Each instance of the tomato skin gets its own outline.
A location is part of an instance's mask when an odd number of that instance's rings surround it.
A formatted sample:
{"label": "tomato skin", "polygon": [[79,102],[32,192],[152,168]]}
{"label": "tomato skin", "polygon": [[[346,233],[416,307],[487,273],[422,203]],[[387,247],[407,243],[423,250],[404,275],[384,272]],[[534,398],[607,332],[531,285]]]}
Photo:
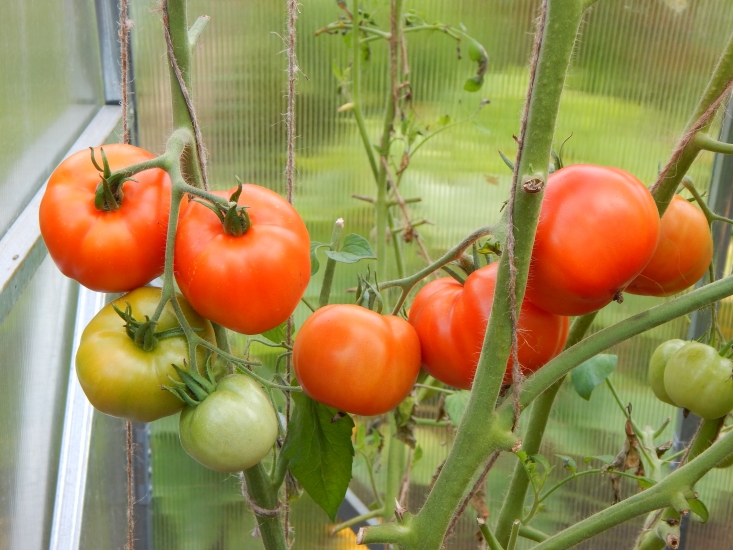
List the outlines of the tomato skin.
{"label": "tomato skin", "polygon": [[733,361],[720,356],[714,348],[698,342],[690,342],[674,353],[667,363],[664,373],[664,383],[666,392],[676,405],[687,409],[704,419],[715,419],[723,417],[733,410]]}
{"label": "tomato skin", "polygon": [[[409,319],[420,339],[423,368],[435,378],[449,385],[463,389],[471,388],[492,306],[498,267],[498,262],[475,271],[467,277],[464,287],[454,279],[444,278],[433,281],[420,290],[411,307]],[[561,352],[567,339],[569,324],[569,318],[545,312],[526,300],[522,306],[518,323],[518,334],[519,342],[518,357],[524,375],[531,374]],[[512,382],[512,374],[508,364],[503,380],[506,385]]]}
{"label": "tomato skin", "polygon": [[191,457],[210,469],[221,472],[237,472],[248,469],[262,460],[272,448],[276,441],[278,433],[278,422],[276,414],[267,396],[257,382],[247,375],[233,374],[224,377],[219,381],[215,390],[196,407],[186,406],[181,413],[179,424],[179,435],[182,446]]}
{"label": "tomato skin", "polygon": [[626,289],[628,293],[660,297],[673,295],[691,286],[705,274],[711,262],[713,253],[713,241],[706,217],[701,210],[680,196],[675,195],[661,220],[660,239],[657,249],[648,264]]}
{"label": "tomato skin", "polygon": [[[260,186],[244,184],[238,203],[247,206],[252,225],[244,235],[236,237],[226,234],[218,217],[210,210],[197,202],[190,202],[183,207],[177,230],[175,246],[175,276],[182,293],[201,315],[228,328],[244,334],[259,334],[278,326],[292,314],[306,290],[310,277],[310,239],[305,225],[295,209],[275,192]],[[217,194],[228,199],[235,189]]]}
{"label": "tomato skin", "polygon": [[664,384],[664,373],[668,362],[672,355],[689,342],[679,339],[673,339],[660,344],[654,351],[650,359],[648,374],[649,383],[653,392],[659,400],[672,405],[677,406],[667,393]]}
{"label": "tomato skin", "polygon": [[651,194],[641,182],[632,175],[620,169],[589,165],[571,165],[556,171],[548,178],[534,244],[526,294],[530,301],[544,310],[561,315],[582,315],[598,310],[611,302],[617,292],[624,290],[644,268],[651,258],[657,246],[660,223],[657,209]]}
{"label": "tomato skin", "polygon": [[[171,197],[171,184],[167,173],[159,169],[151,169],[136,174],[133,181],[122,183],[123,199],[118,211],[98,211],[94,204],[96,187],[101,180],[99,172],[92,164],[90,150],[83,150],[72,155],[61,163],[52,174],[41,202],[39,214],[40,230],[50,255],[62,273],[94,291],[112,293],[129,291],[142,286],[162,274],[164,267],[165,245]],[[103,147],[112,171],[154,158],[151,153],[131,145],[111,144]],[[101,148],[95,149],[95,160],[102,165]]]}
{"label": "tomato skin", "polygon": [[[176,380],[180,379],[171,365],[175,363],[181,368],[188,359],[188,345],[184,335],[171,337],[159,340],[156,348],[148,352],[137,346],[125,331],[124,322],[114,310],[111,304],[107,304],[84,329],[76,356],[76,370],[81,387],[92,405],[103,413],[133,421],[148,422],[176,413],[183,408],[183,402],[161,387],[170,384],[169,375]],[[145,320],[145,315],[152,316],[162,295],[160,289],[151,287],[141,287],[112,302],[123,311],[128,303],[132,308],[132,314],[138,320]],[[215,338],[211,324],[196,313],[182,297],[178,297],[180,305],[191,327],[201,329],[200,336],[213,343]],[[180,326],[169,302],[165,307],[156,329],[158,332]],[[197,353],[199,367],[205,363],[206,352],[200,346]]]}
{"label": "tomato skin", "polygon": [[297,333],[293,350],[293,365],[295,374],[305,393],[317,401],[346,412],[367,416],[379,415],[392,410],[409,394],[417,378],[420,367],[420,343],[414,329],[404,319],[390,315],[382,315],[359,306],[348,304],[336,304],[320,308],[308,318]]}

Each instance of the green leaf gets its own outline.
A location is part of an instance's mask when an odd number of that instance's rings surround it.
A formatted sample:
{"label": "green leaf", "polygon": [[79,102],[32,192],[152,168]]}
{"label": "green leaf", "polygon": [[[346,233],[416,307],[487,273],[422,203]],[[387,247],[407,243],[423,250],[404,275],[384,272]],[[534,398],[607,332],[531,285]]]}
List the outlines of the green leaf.
{"label": "green leaf", "polygon": [[703,502],[698,499],[691,499],[687,501],[690,508],[690,511],[700,517],[702,524],[706,523],[709,517],[709,513],[706,506]]}
{"label": "green leaf", "polygon": [[290,471],[302,485],[309,495],[328,515],[331,521],[335,521],[337,511],[345,495],[352,476],[352,466],[354,451],[351,438],[354,422],[348,414],[334,420],[337,411],[315,401],[302,393],[293,393],[292,397],[295,404],[294,412],[289,424],[287,436],[282,451],[283,457],[288,460]]}
{"label": "green leaf", "polygon": [[483,76],[476,75],[471,77],[465,82],[464,86],[464,90],[471,92],[477,92],[482,88],[483,84]]}
{"label": "green leaf", "polygon": [[645,490],[650,488],[656,484],[656,481],[650,478],[644,477],[638,477],[640,478],[636,478],[636,480],[641,489]]}
{"label": "green leaf", "polygon": [[445,409],[452,423],[456,427],[458,427],[467,405],[470,395],[470,391],[465,390],[461,390],[446,397],[445,402]]}
{"label": "green leaf", "polygon": [[414,450],[412,458],[411,467],[415,468],[414,467],[419,461],[422,458],[423,454],[423,450],[421,446],[417,445]]}
{"label": "green leaf", "polygon": [[286,340],[286,326],[287,322],[285,322],[280,325],[268,331],[261,333],[262,336],[274,343],[277,344]]}
{"label": "green leaf", "polygon": [[485,55],[484,54],[483,49],[479,43],[475,40],[471,40],[468,47],[469,57],[472,61],[477,62],[481,61],[485,59]]}
{"label": "green leaf", "polygon": [[326,255],[335,261],[348,264],[355,263],[363,259],[377,259],[368,241],[360,235],[351,233],[345,237],[343,247],[338,251],[327,251]]}
{"label": "green leaf", "polygon": [[556,454],[555,456],[561,459],[563,468],[568,470],[575,474],[577,471],[577,466],[573,458],[568,456]]}
{"label": "green leaf", "polygon": [[451,117],[448,115],[442,115],[438,120],[438,125],[443,126],[444,126],[448,125],[451,121]]}
{"label": "green leaf", "polygon": [[588,463],[593,460],[597,460],[602,462],[607,465],[609,465],[613,463],[616,457],[612,455],[599,455],[597,456],[588,456],[584,458],[584,463]]}
{"label": "green leaf", "polygon": [[317,257],[317,252],[318,248],[325,247],[330,247],[330,244],[317,242],[312,241],[310,245],[311,276],[315,275],[318,271],[320,267],[319,261]]}
{"label": "green leaf", "polygon": [[577,393],[586,400],[589,400],[592,392],[595,387],[603,382],[615,370],[617,363],[617,356],[608,354],[599,354],[578,366],[572,371],[571,376],[572,383]]}

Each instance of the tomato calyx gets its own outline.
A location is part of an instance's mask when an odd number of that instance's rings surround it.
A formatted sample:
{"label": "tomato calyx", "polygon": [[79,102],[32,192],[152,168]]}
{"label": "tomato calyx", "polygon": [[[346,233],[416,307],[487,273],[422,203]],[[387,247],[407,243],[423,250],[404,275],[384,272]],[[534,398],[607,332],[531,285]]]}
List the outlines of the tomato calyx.
{"label": "tomato calyx", "polygon": [[248,206],[241,206],[237,204],[242,191],[242,181],[237,177],[238,188],[232,193],[226,206],[219,203],[213,203],[203,200],[194,198],[193,201],[197,202],[208,208],[217,215],[221,222],[224,230],[226,234],[237,237],[243,235],[251,228],[252,224],[251,219],[247,211]]}
{"label": "tomato calyx", "polygon": [[356,301],[356,305],[360,306],[380,314],[382,313],[384,303],[381,295],[378,290],[378,285],[376,273],[374,273],[375,283],[370,283],[371,275],[369,268],[366,276],[357,275]]}
{"label": "tomato calyx", "polygon": [[90,147],[92,163],[100,173],[101,180],[95,191],[95,208],[100,211],[117,211],[120,207],[122,203],[124,195],[122,185],[125,181],[138,181],[129,177],[125,177],[120,175],[116,176],[112,174],[104,149],[100,149],[101,153],[103,166],[99,165],[95,158],[94,149]]}
{"label": "tomato calyx", "polygon": [[215,377],[211,368],[211,353],[206,359],[206,376],[203,376],[197,372],[195,368],[190,368],[184,359],[184,368],[171,364],[182,381],[177,381],[169,375],[168,377],[173,386],[163,386],[164,389],[171,392],[188,406],[195,407],[200,404],[210,395],[216,390],[217,382]]}
{"label": "tomato calyx", "polygon": [[[145,315],[145,321],[142,322],[135,319],[132,313],[132,308],[128,302],[125,311],[120,310],[113,302],[112,306],[115,311],[125,322],[124,326],[128,336],[142,349],[149,352],[154,350],[161,339],[184,335],[185,333],[181,327],[175,327],[164,331],[156,332],[157,322],[150,319],[149,315]],[[193,328],[194,331],[201,331],[202,329]]]}

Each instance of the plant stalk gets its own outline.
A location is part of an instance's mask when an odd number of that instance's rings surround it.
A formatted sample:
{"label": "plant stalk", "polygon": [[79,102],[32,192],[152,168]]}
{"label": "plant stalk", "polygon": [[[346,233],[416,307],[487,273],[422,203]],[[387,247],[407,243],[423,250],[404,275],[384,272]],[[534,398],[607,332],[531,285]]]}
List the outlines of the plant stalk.
{"label": "plant stalk", "polygon": [[[330,258],[328,258],[324,274],[319,300],[319,308],[328,304],[336,266],[336,261]],[[336,253],[339,249],[341,240],[341,236],[344,226],[344,220],[340,218],[335,221],[330,244],[330,250]]]}
{"label": "plant stalk", "polygon": [[286,541],[279,513],[274,511],[279,510],[279,503],[276,490],[272,487],[269,476],[261,462],[242,473],[246,484],[246,489],[253,507],[253,511],[255,515],[265,550],[289,550]]}

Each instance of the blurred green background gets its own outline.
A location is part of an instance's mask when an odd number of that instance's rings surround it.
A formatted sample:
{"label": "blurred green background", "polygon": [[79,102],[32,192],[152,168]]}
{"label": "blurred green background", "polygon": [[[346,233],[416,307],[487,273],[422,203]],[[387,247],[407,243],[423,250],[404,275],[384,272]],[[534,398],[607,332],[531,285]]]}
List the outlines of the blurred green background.
{"label": "blurred green background", "polygon": [[[579,36],[558,121],[556,144],[572,134],[564,149],[565,163],[589,162],[623,168],[651,184],[661,163],[665,162],[698,98],[733,25],[733,10],[722,9],[720,0],[602,0],[589,13]],[[459,59],[455,42],[440,32],[408,35],[408,55],[415,113],[426,124],[434,124],[444,114],[458,120],[472,113],[484,97],[491,101],[472,122],[446,130],[423,147],[402,179],[402,195],[423,197],[412,209],[413,218],[433,222],[419,228],[431,257],[437,257],[473,229],[499,219],[499,209],[508,195],[510,173],[496,151],[515,157],[514,140],[527,82],[526,66],[538,2],[523,0],[406,0],[406,8],[418,10],[427,21],[464,26],[486,47],[490,60],[484,86],[479,93],[464,92],[463,83],[475,70],[466,53]],[[287,59],[282,52],[286,3],[267,0],[190,0],[189,19],[205,13],[212,18],[194,57],[194,96],[210,161],[210,180],[216,188],[231,188],[235,176],[283,192],[287,132],[283,121]],[[298,60],[302,72],[297,87],[297,173],[295,203],[315,241],[328,241],[335,218],[344,217],[347,230],[372,238],[374,220],[370,205],[350,198],[351,193],[374,194],[374,185],[352,115],[336,111],[346,100],[338,94],[334,70],[347,68],[347,46],[341,36],[315,35],[315,31],[338,18],[340,11],[333,0],[303,0],[298,21]],[[238,478],[211,473],[196,464],[179,448],[175,417],[152,424],[154,536],[156,550],[261,548],[259,540],[251,536],[252,519],[238,491]],[[606,387],[600,386],[586,403],[566,383],[554,409],[542,452],[556,464],[555,453],[573,456],[582,465],[582,456],[616,454],[623,443],[624,418]],[[151,0],[132,0],[134,54],[141,146],[159,153],[171,128],[167,69],[161,23]],[[614,348],[620,365],[612,377],[624,401],[632,401],[637,421],[657,425],[677,411],[655,400],[646,382],[646,364],[654,346],[671,337],[684,337],[689,320],[679,319]],[[537,526],[551,533],[612,503],[612,491],[608,479],[589,476],[562,487],[536,521]],[[693,522],[689,548],[729,549],[733,472],[715,470],[698,488],[711,511],[711,521],[702,527]],[[304,497],[292,505],[296,549],[353,548],[353,538],[327,536],[327,516]],[[417,435],[424,454],[414,467],[408,508],[416,510],[423,501],[432,473],[447,453],[453,435],[449,429],[421,428]],[[364,68],[362,97],[372,141],[378,140],[386,91],[386,43],[375,42]],[[656,299],[628,296],[622,305],[612,304],[600,313],[591,330],[596,330],[660,302]],[[487,498],[492,515],[496,514],[516,458],[505,455],[489,476]],[[636,520],[585,543],[581,548],[606,549],[630,547],[641,522]],[[338,267],[331,301],[354,301],[347,291],[366,264]],[[476,548],[474,512],[469,509],[446,548]],[[709,184],[713,156],[705,152],[690,173],[701,190]],[[352,489],[370,503],[363,462],[357,459]],[[424,265],[413,244],[404,245],[409,272]],[[364,6],[384,22],[388,1],[365,0]],[[733,334],[730,302],[724,304],[723,323],[728,338]],[[306,298],[317,302],[321,272],[312,280]],[[275,356],[255,346],[252,352],[270,366]],[[303,322],[308,310],[303,306],[296,312],[296,326]],[[634,493],[634,484],[623,482],[624,497]],[[671,440],[674,421],[665,432]],[[429,416],[433,411],[427,406],[420,413]]]}

